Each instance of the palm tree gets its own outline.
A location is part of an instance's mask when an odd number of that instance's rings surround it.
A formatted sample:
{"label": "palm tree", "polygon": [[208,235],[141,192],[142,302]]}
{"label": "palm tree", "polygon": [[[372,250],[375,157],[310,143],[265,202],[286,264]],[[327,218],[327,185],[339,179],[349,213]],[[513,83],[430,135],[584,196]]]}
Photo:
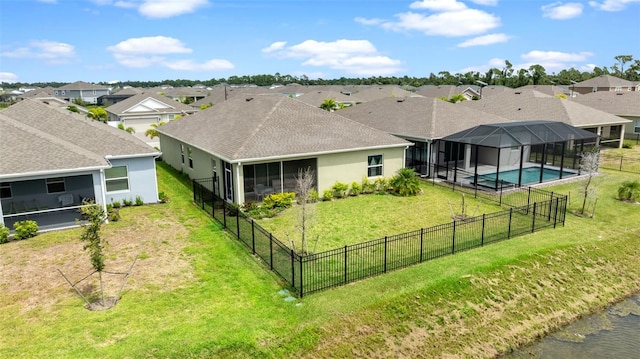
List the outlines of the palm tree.
{"label": "palm tree", "polygon": [[408,168],[403,168],[398,171],[396,175],[391,179],[390,184],[393,189],[395,193],[401,196],[414,196],[420,193],[420,183],[414,169]]}
{"label": "palm tree", "polygon": [[332,112],[333,111],[338,108],[338,106],[335,100],[330,98],[327,99],[326,98],[320,106],[321,109]]}
{"label": "palm tree", "polygon": [[158,137],[158,133],[157,128],[165,124],[165,122],[160,122],[156,124],[156,123],[151,124],[151,128],[147,129],[145,132],[145,136],[150,137],[150,139],[152,139],[156,137]]}
{"label": "palm tree", "polygon": [[625,200],[631,201],[640,198],[640,182],[636,180],[634,181],[626,181],[622,183],[618,190],[618,198]]}

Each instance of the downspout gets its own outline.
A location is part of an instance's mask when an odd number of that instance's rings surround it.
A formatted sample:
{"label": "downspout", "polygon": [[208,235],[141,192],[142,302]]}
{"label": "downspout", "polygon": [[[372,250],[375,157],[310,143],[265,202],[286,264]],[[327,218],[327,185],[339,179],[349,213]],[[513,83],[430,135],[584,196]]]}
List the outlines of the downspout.
{"label": "downspout", "polygon": [[[240,185],[239,187],[240,181],[240,173],[242,165],[242,163],[238,161],[237,165],[236,178],[236,183],[237,181],[235,188],[236,194],[234,195],[234,199],[236,199],[238,204],[240,204]],[[243,190],[242,197],[243,203],[244,201],[244,187]]]}
{"label": "downspout", "polygon": [[[102,202],[102,206],[104,213],[107,213],[106,200],[106,178],[105,174],[104,169],[100,169],[100,180],[101,184],[100,186]],[[108,223],[108,215],[105,222]]]}

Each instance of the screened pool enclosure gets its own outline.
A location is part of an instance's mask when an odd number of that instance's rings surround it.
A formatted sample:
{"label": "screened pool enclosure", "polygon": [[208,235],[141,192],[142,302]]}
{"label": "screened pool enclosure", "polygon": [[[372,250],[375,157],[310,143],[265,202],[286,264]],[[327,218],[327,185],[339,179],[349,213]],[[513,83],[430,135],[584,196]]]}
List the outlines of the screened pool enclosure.
{"label": "screened pool enclosure", "polygon": [[521,122],[481,125],[445,137],[436,144],[436,162],[434,166],[435,177],[464,185],[496,190],[523,186],[566,178],[580,174],[580,154],[597,144],[598,135],[561,122],[545,121],[527,121]]}

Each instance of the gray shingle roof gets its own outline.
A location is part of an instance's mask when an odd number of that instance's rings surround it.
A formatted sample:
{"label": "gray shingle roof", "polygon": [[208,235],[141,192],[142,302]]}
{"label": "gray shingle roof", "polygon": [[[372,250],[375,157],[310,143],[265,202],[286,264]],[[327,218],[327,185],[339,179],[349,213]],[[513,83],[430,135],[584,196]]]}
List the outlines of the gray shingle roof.
{"label": "gray shingle roof", "polygon": [[41,173],[110,166],[105,156],[119,156],[156,155],[157,151],[124,131],[96,121],[89,120],[71,113],[64,109],[47,105],[37,101],[27,99],[11,106],[0,112],[0,177],[18,174]]}
{"label": "gray shingle roof", "polygon": [[81,81],[76,81],[76,82],[69,84],[63,86],[58,88],[60,90],[104,90],[109,88],[106,86],[92,84]]}
{"label": "gray shingle roof", "polygon": [[339,111],[341,115],[391,134],[407,138],[436,139],[480,124],[491,123],[507,122],[507,119],[491,114],[473,110],[435,98],[417,97],[410,97],[406,98],[385,98],[367,102]]}
{"label": "gray shingle roof", "polygon": [[343,117],[335,113],[328,112],[289,97],[278,95],[257,96],[247,98],[239,96],[187,117],[161,126],[158,130],[161,134],[173,137],[201,149],[218,155],[230,161],[283,157],[331,152],[340,152],[368,148],[397,147],[411,145],[408,142]]}
{"label": "gray shingle roof", "polygon": [[640,117],[640,92],[621,92],[599,91],[581,95],[570,100],[617,116]]}
{"label": "gray shingle roof", "polygon": [[583,81],[574,84],[574,87],[586,87],[590,88],[595,87],[616,87],[620,86],[623,87],[634,86],[633,82],[610,75],[601,75],[596,77]]}

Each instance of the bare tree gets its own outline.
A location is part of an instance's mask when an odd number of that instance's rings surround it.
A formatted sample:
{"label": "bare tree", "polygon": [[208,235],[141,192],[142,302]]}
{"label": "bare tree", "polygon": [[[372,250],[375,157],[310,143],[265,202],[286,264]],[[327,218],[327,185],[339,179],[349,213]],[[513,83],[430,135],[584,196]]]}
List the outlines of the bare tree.
{"label": "bare tree", "polygon": [[581,174],[588,175],[583,187],[583,202],[580,214],[585,215],[586,208],[588,199],[596,196],[596,189],[593,178],[598,172],[600,154],[600,150],[598,146],[594,146],[594,147],[582,153],[579,166]]}
{"label": "bare tree", "polygon": [[[301,237],[301,250],[305,253],[309,253],[308,242],[309,229],[311,221],[315,213],[314,198],[312,198],[312,194],[315,190],[315,173],[309,166],[305,169],[299,169],[298,174],[295,178],[296,182],[296,192],[298,195],[299,208],[298,206],[298,225],[300,229]],[[315,252],[315,245],[317,244],[319,237],[316,237],[313,248]]]}

